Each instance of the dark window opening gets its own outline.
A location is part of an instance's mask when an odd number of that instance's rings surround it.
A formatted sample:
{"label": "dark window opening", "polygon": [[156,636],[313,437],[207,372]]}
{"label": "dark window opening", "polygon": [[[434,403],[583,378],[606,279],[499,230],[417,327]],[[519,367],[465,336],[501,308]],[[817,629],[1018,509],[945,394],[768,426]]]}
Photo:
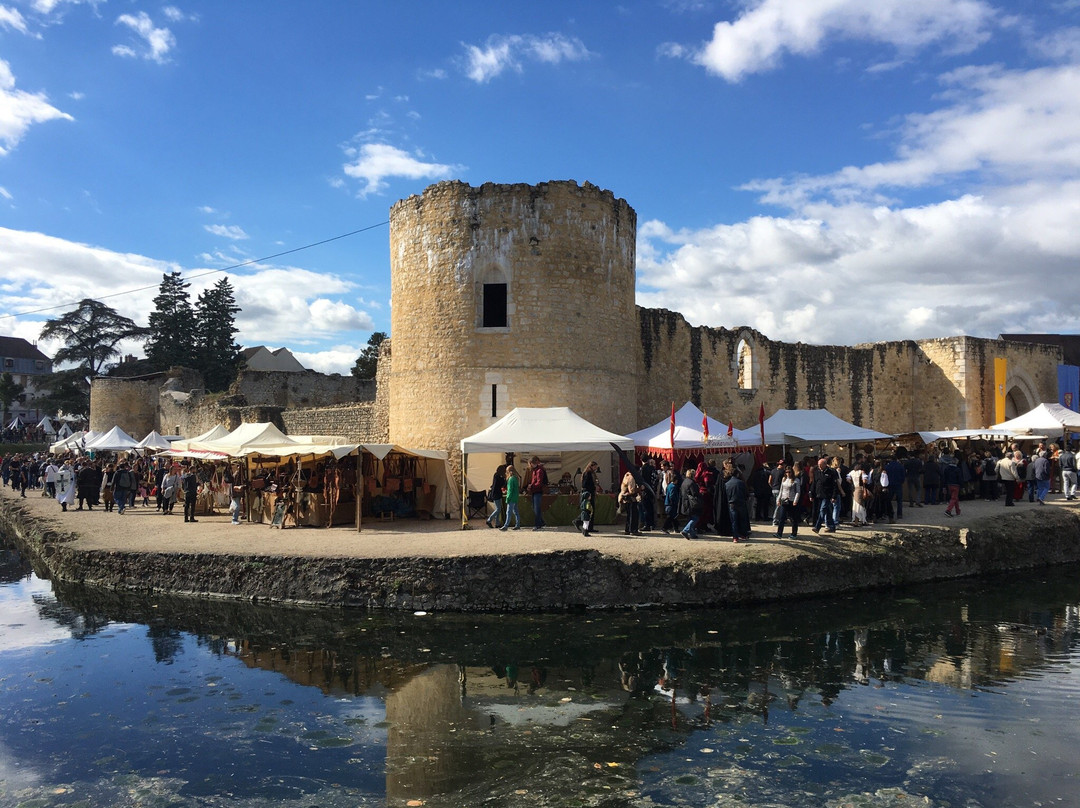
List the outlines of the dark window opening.
{"label": "dark window opening", "polygon": [[491,388],[491,417],[497,417],[497,385],[492,383]]}
{"label": "dark window opening", "polygon": [[483,327],[507,327],[507,283],[491,283],[483,285]]}

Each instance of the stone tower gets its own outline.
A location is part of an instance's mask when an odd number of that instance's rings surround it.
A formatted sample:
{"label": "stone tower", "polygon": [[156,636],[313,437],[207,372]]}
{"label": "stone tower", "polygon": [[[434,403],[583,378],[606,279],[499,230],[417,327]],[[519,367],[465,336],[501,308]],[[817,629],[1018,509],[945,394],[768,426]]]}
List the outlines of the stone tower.
{"label": "stone tower", "polygon": [[390,211],[392,311],[389,430],[391,441],[410,446],[456,450],[460,439],[481,430],[516,407],[566,406],[599,426],[623,434],[637,428],[637,375],[641,348],[635,297],[636,214],[626,201],[596,186],[569,181],[473,187],[458,180],[433,184],[421,194],[397,202]]}

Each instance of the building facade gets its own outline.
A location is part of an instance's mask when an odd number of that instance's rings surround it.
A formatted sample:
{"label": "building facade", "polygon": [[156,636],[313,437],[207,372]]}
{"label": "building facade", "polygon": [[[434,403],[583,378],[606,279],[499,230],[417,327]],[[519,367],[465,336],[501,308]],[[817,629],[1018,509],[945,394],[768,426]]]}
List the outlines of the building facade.
{"label": "building facade", "polygon": [[30,426],[35,426],[46,413],[36,404],[40,393],[36,383],[41,377],[52,373],[52,360],[31,343],[24,339],[13,337],[0,337],[0,373],[10,373],[14,382],[23,387],[23,393],[8,408],[4,415],[11,421],[17,417]]}

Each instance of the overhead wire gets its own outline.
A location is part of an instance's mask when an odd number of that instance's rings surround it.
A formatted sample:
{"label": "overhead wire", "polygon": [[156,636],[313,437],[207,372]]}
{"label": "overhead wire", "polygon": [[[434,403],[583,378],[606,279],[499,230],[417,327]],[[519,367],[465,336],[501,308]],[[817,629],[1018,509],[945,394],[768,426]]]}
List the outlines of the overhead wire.
{"label": "overhead wire", "polygon": [[[367,226],[342,234],[305,245],[262,257],[252,259],[221,268],[196,273],[186,276],[186,279],[194,279],[237,269],[289,255],[356,235],[389,224],[388,220],[379,223]],[[7,314],[0,314],[0,319],[17,317],[42,313],[78,304],[79,301],[70,301],[50,306],[26,311]],[[96,296],[94,300],[103,300],[157,288],[161,284],[154,284]]]}

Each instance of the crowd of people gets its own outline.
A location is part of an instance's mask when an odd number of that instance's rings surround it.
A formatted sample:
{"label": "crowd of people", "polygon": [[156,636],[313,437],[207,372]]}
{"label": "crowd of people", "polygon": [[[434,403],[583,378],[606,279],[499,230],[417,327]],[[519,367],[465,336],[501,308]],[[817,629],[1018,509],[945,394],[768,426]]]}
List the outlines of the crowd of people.
{"label": "crowd of people", "polygon": [[[741,541],[749,539],[752,522],[767,523],[779,539],[789,527],[794,538],[803,524],[816,534],[836,532],[841,525],[866,526],[904,519],[904,508],[941,507],[949,518],[960,514],[962,500],[1001,501],[1010,508],[1026,496],[1030,503],[1045,504],[1049,493],[1062,493],[1067,501],[1077,497],[1077,460],[1073,445],[1040,442],[1026,452],[1017,442],[970,450],[931,445],[915,452],[899,447],[888,453],[858,453],[850,465],[840,456],[788,456],[772,464],[759,464],[745,476],[733,460],[707,456],[681,469],[670,461],[647,456],[638,467],[624,471],[616,497],[625,535],[638,535],[657,530],[694,539],[705,532]],[[523,478],[511,463],[497,468],[487,498],[495,506],[486,523],[502,530],[521,528],[517,505],[522,492],[533,496],[534,530],[543,529],[542,496],[548,489],[546,471],[538,457],[531,458]],[[594,462],[570,478],[580,497],[580,516],[573,524],[586,536],[596,529],[594,520],[598,465]]]}
{"label": "crowd of people", "polygon": [[[199,495],[216,471],[196,460],[178,460],[168,457],[124,456],[108,459],[71,452],[56,456],[39,453],[11,453],[0,461],[0,479],[23,497],[30,491],[56,500],[63,511],[91,511],[97,508],[120,515],[134,507],[154,508],[159,514],[172,515],[178,501],[186,522],[197,522],[196,509]],[[226,467],[223,472],[223,481],[232,494],[231,512],[234,524],[238,524],[242,514],[238,494],[234,491],[232,470]]]}

